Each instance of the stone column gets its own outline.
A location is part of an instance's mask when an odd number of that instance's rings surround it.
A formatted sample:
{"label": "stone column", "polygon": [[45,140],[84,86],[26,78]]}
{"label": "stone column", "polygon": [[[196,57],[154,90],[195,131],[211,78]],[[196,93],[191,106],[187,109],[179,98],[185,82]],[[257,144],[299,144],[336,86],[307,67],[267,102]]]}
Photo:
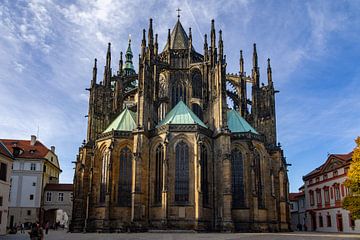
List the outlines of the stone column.
{"label": "stone column", "polygon": [[107,168],[106,187],[105,206],[105,215],[103,223],[103,232],[109,232],[110,230],[109,222],[110,216],[111,195],[112,189],[112,183],[111,185],[112,179],[112,155],[113,143],[110,144],[107,155]]}
{"label": "stone column", "polygon": [[164,142],[164,152],[163,171],[163,177],[162,182],[163,180],[162,197],[162,223],[165,227],[167,225],[168,215],[168,166],[169,162],[168,149],[168,142],[166,139]]}
{"label": "stone column", "polygon": [[233,231],[234,226],[233,225],[231,211],[232,213],[232,180],[231,161],[231,157],[230,153],[226,153],[222,156],[223,178],[223,230],[226,231]]}
{"label": "stone column", "polygon": [[200,225],[203,217],[203,200],[202,202],[203,195],[202,197],[201,174],[202,167],[201,158],[201,146],[202,142],[198,135],[196,138],[196,142],[194,154],[194,170],[195,168],[194,175],[194,182],[195,188],[194,186],[195,194],[194,204],[195,208],[195,218],[196,224],[195,228],[199,230],[200,230],[204,227]]}

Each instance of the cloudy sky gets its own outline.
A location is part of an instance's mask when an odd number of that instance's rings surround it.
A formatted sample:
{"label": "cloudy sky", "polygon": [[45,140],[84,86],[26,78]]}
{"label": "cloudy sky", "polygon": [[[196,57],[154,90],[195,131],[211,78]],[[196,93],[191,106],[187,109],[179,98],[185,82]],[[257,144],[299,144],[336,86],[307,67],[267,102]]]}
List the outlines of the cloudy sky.
{"label": "cloudy sky", "polygon": [[0,0],[0,138],[29,139],[31,134],[39,134],[40,140],[48,146],[54,145],[61,161],[61,182],[72,182],[73,165],[78,149],[86,135],[86,120],[88,95],[84,88],[89,87],[92,71],[93,59],[98,57],[99,76],[101,76],[108,42],[112,42],[113,66],[115,70],[120,51],[125,51],[129,33],[132,39],[134,56],[138,56],[142,30],[148,27],[148,19],[153,18],[155,32],[159,34],[160,49],[165,45],[167,30],[176,24],[176,8],[181,7],[181,21],[185,29],[192,27],[195,48],[201,53],[203,34],[209,33],[211,19],[215,19],[216,30],[222,29],[228,64],[227,72],[238,73],[239,49],[244,50],[246,70],[250,74],[252,43],[257,42],[262,81],[266,81],[266,58],[271,57],[275,86],[280,92],[277,96],[277,115],[278,141],[282,144],[287,160],[291,165],[289,172],[292,192],[302,185],[302,176],[323,163],[329,153],[348,153],[354,146],[354,138],[360,134],[360,14],[360,1],[294,1],[208,0],[204,1],[104,0],[93,1],[83,0]]}

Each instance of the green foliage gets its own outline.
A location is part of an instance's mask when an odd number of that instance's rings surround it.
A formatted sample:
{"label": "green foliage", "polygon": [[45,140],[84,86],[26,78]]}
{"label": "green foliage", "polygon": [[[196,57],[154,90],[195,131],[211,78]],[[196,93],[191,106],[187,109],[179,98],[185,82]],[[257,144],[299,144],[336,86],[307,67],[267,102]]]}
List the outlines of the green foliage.
{"label": "green foliage", "polygon": [[352,215],[353,219],[360,219],[360,137],[359,137],[355,140],[356,144],[352,157],[352,160],[348,174],[348,178],[346,182],[345,181],[345,186],[349,188],[352,194],[351,195],[344,198],[343,203],[343,207],[348,210],[349,210]]}

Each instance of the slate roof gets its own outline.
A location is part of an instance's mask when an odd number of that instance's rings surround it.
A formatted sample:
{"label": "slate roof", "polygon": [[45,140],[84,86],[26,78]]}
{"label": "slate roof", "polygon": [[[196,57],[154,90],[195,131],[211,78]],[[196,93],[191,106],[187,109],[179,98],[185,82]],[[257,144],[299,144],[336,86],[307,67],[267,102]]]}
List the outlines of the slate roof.
{"label": "slate roof", "polygon": [[171,124],[178,125],[186,125],[197,124],[205,128],[207,128],[207,126],[197,117],[195,113],[192,112],[189,108],[183,101],[179,101],[177,104],[165,117],[157,126],[158,127],[165,125]]}
{"label": "slate roof", "polygon": [[4,144],[9,151],[12,152],[14,147],[20,148],[23,152],[19,155],[13,157],[20,158],[27,158],[31,159],[44,158],[50,150],[44,145],[39,141],[37,139],[33,147],[30,143],[30,140],[22,140],[4,139],[0,139]]}
{"label": "slate roof", "polygon": [[131,131],[136,128],[136,114],[137,113],[133,112],[126,107],[111,124],[107,127],[103,133],[109,132],[113,130],[120,131]]}
{"label": "slate roof", "polygon": [[[180,21],[181,20],[178,20],[171,33],[170,44],[170,49],[188,49],[189,47],[189,39]],[[168,44],[166,44],[164,50],[166,50],[168,46]]]}
{"label": "slate roof", "polygon": [[243,118],[241,116],[239,112],[233,109],[232,109],[227,112],[227,116],[228,126],[231,132],[235,133],[250,132],[255,133],[253,134],[258,134],[258,132]]}

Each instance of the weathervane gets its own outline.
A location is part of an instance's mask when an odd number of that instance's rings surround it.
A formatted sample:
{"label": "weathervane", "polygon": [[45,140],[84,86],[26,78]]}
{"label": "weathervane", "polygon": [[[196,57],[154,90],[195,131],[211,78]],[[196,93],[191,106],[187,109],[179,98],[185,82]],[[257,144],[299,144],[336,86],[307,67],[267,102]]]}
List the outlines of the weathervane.
{"label": "weathervane", "polygon": [[177,14],[178,20],[180,17],[180,11],[182,11],[179,7],[176,11],[178,12],[178,16]]}

